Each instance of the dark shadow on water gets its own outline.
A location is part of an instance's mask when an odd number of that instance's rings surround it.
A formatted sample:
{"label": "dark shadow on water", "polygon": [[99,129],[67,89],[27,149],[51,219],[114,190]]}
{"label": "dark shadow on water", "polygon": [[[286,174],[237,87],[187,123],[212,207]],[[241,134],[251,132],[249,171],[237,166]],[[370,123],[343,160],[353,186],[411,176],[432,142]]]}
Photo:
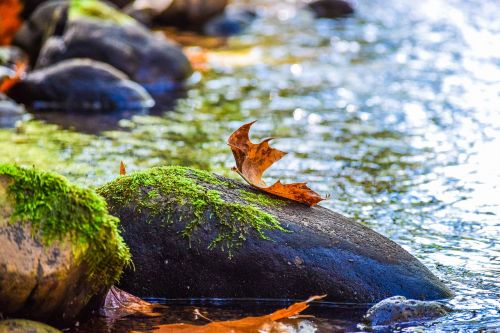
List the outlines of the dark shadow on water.
{"label": "dark shadow on water", "polygon": [[121,129],[120,121],[130,119],[135,116],[140,115],[151,115],[160,116],[165,112],[174,110],[178,100],[186,95],[186,91],[176,91],[153,96],[156,103],[152,109],[119,110],[108,112],[99,112],[84,110],[42,110],[32,109],[30,112],[34,119],[40,120],[57,125],[64,129],[69,129],[88,134],[98,134],[105,131]]}

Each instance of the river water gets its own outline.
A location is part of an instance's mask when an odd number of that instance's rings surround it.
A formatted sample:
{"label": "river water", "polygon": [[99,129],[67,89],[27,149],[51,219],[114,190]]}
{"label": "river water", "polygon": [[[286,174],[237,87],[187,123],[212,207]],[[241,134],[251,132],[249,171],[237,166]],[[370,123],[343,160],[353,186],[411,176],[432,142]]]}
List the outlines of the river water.
{"label": "river water", "polygon": [[[246,121],[257,120],[252,133],[254,141],[270,136],[276,137],[275,147],[290,153],[266,173],[270,181],[280,178],[284,182],[307,181],[314,190],[331,196],[323,205],[362,222],[395,241],[421,260],[457,294],[448,304],[455,309],[450,315],[431,322],[404,328],[404,332],[495,332],[500,326],[500,22],[500,3],[494,0],[360,1],[356,3],[357,15],[344,20],[315,20],[293,2],[246,1],[257,7],[261,16],[244,35],[229,40],[225,46],[209,50],[207,58],[211,69],[194,75],[189,90],[176,101],[150,113],[137,114],[126,112],[108,116],[40,114],[19,123],[15,129],[0,129],[0,160],[54,170],[81,184],[94,187],[116,177],[120,160],[125,161],[128,171],[169,164],[189,165],[231,176],[232,156],[225,142],[230,133]],[[75,331],[123,332],[148,329],[157,324],[179,320],[194,322],[192,312],[196,305],[214,319],[227,319],[268,312],[286,304],[279,301],[247,301],[214,300],[202,302],[160,299],[174,305],[159,319],[125,319],[110,323],[97,318]],[[299,332],[355,331],[363,310],[348,305],[331,304],[311,309],[318,318],[304,321]]]}

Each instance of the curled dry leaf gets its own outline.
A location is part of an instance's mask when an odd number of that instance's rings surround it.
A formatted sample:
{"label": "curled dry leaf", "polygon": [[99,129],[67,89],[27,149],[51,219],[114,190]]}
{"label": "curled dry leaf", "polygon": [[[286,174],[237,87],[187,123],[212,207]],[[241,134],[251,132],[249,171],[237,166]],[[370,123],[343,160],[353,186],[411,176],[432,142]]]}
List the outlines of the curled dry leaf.
{"label": "curled dry leaf", "polygon": [[154,311],[157,308],[163,307],[162,305],[149,303],[112,285],[107,294],[104,303],[100,310],[100,314],[111,319],[116,319],[128,316],[136,316],[157,317],[162,315]]}
{"label": "curled dry leaf", "polygon": [[203,326],[186,324],[173,324],[161,325],[153,329],[153,332],[160,333],[258,333],[291,333],[290,326],[283,324],[279,320],[291,318],[297,316],[303,311],[309,307],[309,303],[326,297],[326,295],[314,296],[303,302],[293,304],[287,308],[278,310],[268,315],[257,317],[247,317],[239,320],[225,321],[213,321]]}
{"label": "curled dry leaf", "polygon": [[274,138],[269,138],[257,144],[252,143],[249,138],[249,132],[251,127],[256,121],[244,125],[239,128],[229,137],[228,144],[231,148],[234,157],[236,162],[236,168],[233,169],[240,174],[249,184],[263,191],[285,198],[312,206],[316,205],[319,201],[324,200],[319,194],[313,191],[304,183],[283,184],[279,181],[268,187],[262,178],[263,174],[270,166],[287,154],[282,151],[270,147],[269,142]]}

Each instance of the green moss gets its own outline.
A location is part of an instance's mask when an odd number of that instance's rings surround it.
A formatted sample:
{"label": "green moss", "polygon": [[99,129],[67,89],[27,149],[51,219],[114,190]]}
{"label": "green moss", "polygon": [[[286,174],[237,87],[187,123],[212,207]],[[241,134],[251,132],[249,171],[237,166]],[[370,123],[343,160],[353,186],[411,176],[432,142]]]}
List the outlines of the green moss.
{"label": "green moss", "polygon": [[[260,238],[270,240],[266,232],[273,230],[286,231],[275,217],[252,204],[245,204],[235,201],[225,201],[216,187],[231,187],[230,183],[220,179],[208,172],[190,168],[174,166],[155,168],[123,176],[100,188],[98,192],[109,199],[111,205],[118,206],[133,205],[138,212],[147,209],[150,218],[157,218],[166,223],[171,223],[174,216],[181,222],[185,223],[182,235],[189,240],[202,223],[213,218],[217,223],[217,235],[210,243],[209,248],[218,247],[229,252],[238,247],[244,242],[250,232],[255,232]],[[207,184],[214,185],[207,188]],[[149,195],[153,191],[155,195]]]}
{"label": "green moss", "polygon": [[126,15],[106,4],[100,1],[96,0],[70,0],[69,14],[68,15],[70,20],[81,18],[88,18],[101,20],[110,22],[121,25],[134,24],[136,23],[134,19]]}
{"label": "green moss", "polygon": [[56,174],[40,171],[34,168],[27,169],[9,164],[0,164],[0,175],[12,180],[7,189],[8,196],[13,203],[12,223],[30,223],[33,232],[39,234],[42,241],[46,246],[57,240],[70,240],[75,256],[81,256],[87,267],[88,279],[99,279],[100,283],[95,285],[102,286],[103,282],[108,285],[118,280],[124,266],[130,262],[130,253],[118,231],[118,219],[108,214],[106,203],[104,199],[91,190],[81,188],[71,184],[63,177]]}
{"label": "green moss", "polygon": [[286,205],[287,203],[285,200],[279,199],[268,194],[262,193],[256,193],[244,190],[240,190],[240,196],[248,202],[252,204],[256,204],[262,206],[267,206],[271,207],[280,206]]}

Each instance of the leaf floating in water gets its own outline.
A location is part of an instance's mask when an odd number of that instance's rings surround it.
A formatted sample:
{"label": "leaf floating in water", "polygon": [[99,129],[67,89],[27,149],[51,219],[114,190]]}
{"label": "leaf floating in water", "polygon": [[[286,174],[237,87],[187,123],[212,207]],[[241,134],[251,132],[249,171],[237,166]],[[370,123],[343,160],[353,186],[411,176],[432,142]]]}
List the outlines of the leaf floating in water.
{"label": "leaf floating in water", "polygon": [[[213,321],[203,326],[186,324],[173,324],[161,325],[153,329],[153,332],[160,333],[292,333],[289,326],[278,321],[296,316],[309,307],[309,303],[326,297],[326,295],[321,296],[314,296],[303,302],[293,304],[287,308],[278,310],[268,315],[257,317],[247,317],[239,320],[227,321]],[[198,312],[194,313],[208,320],[208,318],[204,317]]]}
{"label": "leaf floating in water", "polygon": [[120,161],[119,172],[119,173],[121,176],[126,175],[126,169],[125,165],[123,161]]}
{"label": "leaf floating in water", "polygon": [[249,132],[250,128],[255,122],[255,121],[242,126],[231,135],[228,140],[228,144],[231,148],[236,162],[236,168],[233,169],[240,174],[249,184],[263,191],[285,198],[312,206],[316,205],[319,201],[324,200],[319,194],[313,191],[304,183],[282,184],[279,180],[274,184],[268,187],[262,179],[263,173],[273,164],[288,153],[269,147],[269,142],[273,138],[269,138],[258,144],[252,143],[249,138]]}
{"label": "leaf floating in water", "polygon": [[109,318],[116,319],[128,316],[136,316],[157,317],[162,315],[154,311],[155,308],[165,307],[158,304],[153,304],[145,301],[114,286],[112,286],[107,293],[104,304],[100,310],[100,314]]}

